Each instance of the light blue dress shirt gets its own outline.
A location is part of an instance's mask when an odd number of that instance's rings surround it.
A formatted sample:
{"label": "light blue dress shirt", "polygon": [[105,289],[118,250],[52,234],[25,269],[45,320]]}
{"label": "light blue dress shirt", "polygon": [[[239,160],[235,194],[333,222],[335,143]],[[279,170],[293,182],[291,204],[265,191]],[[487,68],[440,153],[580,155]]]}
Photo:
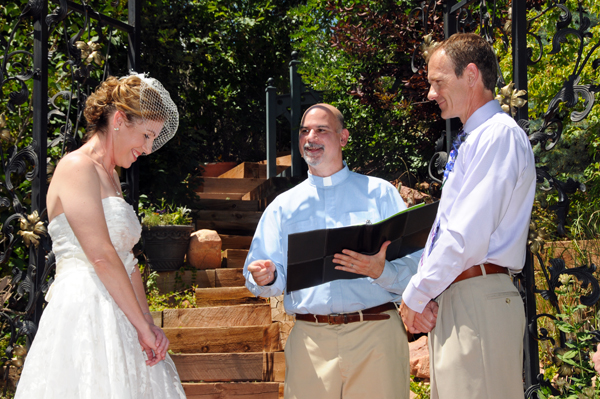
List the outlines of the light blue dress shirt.
{"label": "light blue dress shirt", "polygon": [[[399,302],[402,294],[412,275],[416,273],[422,250],[396,260],[385,262],[384,270],[378,279],[367,277],[350,280],[337,280],[313,287],[286,293],[288,234],[317,230],[378,222],[406,208],[396,188],[384,180],[351,172],[344,162],[344,168],[331,176],[323,178],[310,174],[307,180],[277,197],[266,209],[258,225],[244,267],[247,288],[255,295],[265,297],[278,296],[285,292],[284,301],[285,310],[289,314],[328,314],[353,312],[390,302]],[[247,268],[254,260],[271,260],[276,265],[278,277],[271,286],[257,286]]]}

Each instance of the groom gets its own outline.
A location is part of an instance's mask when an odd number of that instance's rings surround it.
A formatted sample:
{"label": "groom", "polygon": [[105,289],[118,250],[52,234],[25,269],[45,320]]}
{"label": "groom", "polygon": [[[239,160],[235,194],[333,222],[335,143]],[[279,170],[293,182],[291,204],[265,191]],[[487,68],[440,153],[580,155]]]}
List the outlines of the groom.
{"label": "groom", "polygon": [[428,62],[428,79],[431,85],[428,98],[437,102],[445,119],[459,117],[463,125],[462,142],[456,143],[458,150],[451,152],[444,179],[438,214],[417,273],[411,280],[403,295],[401,313],[409,333],[428,332],[413,321],[434,301],[439,304],[437,324],[430,334],[431,399],[523,399],[522,369],[525,320],[523,302],[510,277],[523,269],[529,223],[535,190],[536,173],[533,153],[526,134],[509,115],[503,112],[494,95],[497,72],[495,55],[490,45],[480,36],[472,34],[455,34],[431,50]]}

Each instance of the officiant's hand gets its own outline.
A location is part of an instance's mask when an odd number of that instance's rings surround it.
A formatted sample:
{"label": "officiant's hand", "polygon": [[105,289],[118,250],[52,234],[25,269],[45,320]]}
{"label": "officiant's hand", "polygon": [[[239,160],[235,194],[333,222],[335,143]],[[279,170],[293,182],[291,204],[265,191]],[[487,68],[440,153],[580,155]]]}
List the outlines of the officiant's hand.
{"label": "officiant's hand", "polygon": [[341,265],[336,267],[336,269],[363,275],[376,279],[380,277],[385,267],[386,253],[387,248],[391,243],[391,241],[385,241],[382,245],[379,252],[374,255],[365,255],[346,249],[342,251],[342,254],[335,254],[332,262]]}
{"label": "officiant's hand", "polygon": [[275,264],[269,260],[258,260],[253,262],[248,265],[248,271],[252,274],[253,278],[257,285],[262,286],[273,282],[275,274],[276,268]]}

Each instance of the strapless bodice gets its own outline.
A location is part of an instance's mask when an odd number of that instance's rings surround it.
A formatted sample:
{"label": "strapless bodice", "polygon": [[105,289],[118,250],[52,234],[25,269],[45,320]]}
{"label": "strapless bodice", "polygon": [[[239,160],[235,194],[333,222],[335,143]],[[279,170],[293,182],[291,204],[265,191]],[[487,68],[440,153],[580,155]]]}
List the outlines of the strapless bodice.
{"label": "strapless bodice", "polygon": [[[119,197],[106,197],[102,201],[105,216],[111,241],[121,259],[125,264],[127,269],[130,269],[131,259],[131,250],[135,244],[139,241],[141,234],[141,227],[133,208],[123,199]],[[72,229],[64,213],[55,217],[48,225],[48,231],[52,240],[52,246],[58,267],[65,260],[73,258],[76,259],[87,260],[81,246]],[[127,271],[131,274],[131,269]]]}
{"label": "strapless bodice", "polygon": [[[48,303],[44,309],[35,338],[28,352],[15,397],[21,399],[72,399],[95,398],[128,399],[186,399],[175,365],[168,354],[164,360],[153,366],[146,365],[145,353],[141,350],[137,331],[103,284],[100,277],[86,257],[65,216],[59,214],[48,226],[57,260],[55,279],[46,296]],[[133,208],[119,197],[108,197],[102,201],[110,238],[130,275],[135,268],[136,260],[131,253],[132,246],[140,239],[141,228]]]}

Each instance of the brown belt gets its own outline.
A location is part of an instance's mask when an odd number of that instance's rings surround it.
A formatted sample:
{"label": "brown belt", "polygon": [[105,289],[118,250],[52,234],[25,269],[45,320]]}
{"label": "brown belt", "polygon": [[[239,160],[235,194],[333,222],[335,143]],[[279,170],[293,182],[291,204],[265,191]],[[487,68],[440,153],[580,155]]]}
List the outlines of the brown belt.
{"label": "brown belt", "polygon": [[[329,324],[332,325],[353,323],[361,321],[361,315],[358,311],[353,313],[324,315],[304,314],[296,314],[296,320],[300,320],[309,322]],[[382,313],[389,310],[396,310],[396,306],[392,303],[387,303],[378,306],[362,310],[362,321],[372,321],[389,319],[391,315]]]}
{"label": "brown belt", "polygon": [[[466,279],[483,275],[480,265],[476,265],[462,272],[452,283],[453,284]],[[496,274],[498,273],[509,274],[508,269],[504,267],[489,263],[483,264],[486,274]]]}

